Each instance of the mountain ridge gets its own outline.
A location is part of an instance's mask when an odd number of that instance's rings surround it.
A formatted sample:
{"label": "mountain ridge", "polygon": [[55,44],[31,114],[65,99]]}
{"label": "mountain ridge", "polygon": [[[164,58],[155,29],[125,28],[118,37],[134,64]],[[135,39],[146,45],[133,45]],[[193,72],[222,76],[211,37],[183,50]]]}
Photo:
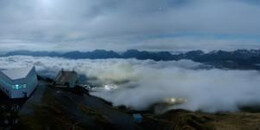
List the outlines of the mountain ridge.
{"label": "mountain ridge", "polygon": [[1,55],[2,57],[7,56],[14,56],[18,55],[27,56],[33,56],[40,57],[44,56],[53,57],[58,57],[72,59],[130,59],[134,58],[138,60],[143,60],[166,61],[174,61],[181,60],[185,59],[195,61],[193,62],[198,62],[211,65],[218,68],[242,69],[253,69],[260,70],[260,50],[243,50],[227,51],[219,50],[213,51],[206,53],[200,50],[195,50],[187,52],[177,54],[173,54],[167,51],[155,52],[144,51],[140,51],[135,49],[131,49],[124,52],[120,53],[110,50],[111,51],[103,50],[96,50],[88,52],[73,51],[60,53],[62,52],[35,51],[27,51],[25,50],[8,52],[8,53]]}

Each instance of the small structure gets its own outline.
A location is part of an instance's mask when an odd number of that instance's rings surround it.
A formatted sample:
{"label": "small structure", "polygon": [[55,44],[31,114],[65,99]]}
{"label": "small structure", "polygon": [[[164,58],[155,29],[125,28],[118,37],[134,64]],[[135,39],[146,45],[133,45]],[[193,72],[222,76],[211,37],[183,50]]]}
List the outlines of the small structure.
{"label": "small structure", "polygon": [[19,98],[29,97],[36,87],[38,83],[37,76],[36,72],[35,67],[31,66],[32,67],[19,68],[9,69],[0,71],[0,88],[8,97],[12,99]]}
{"label": "small structure", "polygon": [[76,85],[78,81],[78,77],[76,72],[74,71],[65,71],[62,69],[58,74],[55,80],[55,83],[56,87],[70,88],[74,88]]}

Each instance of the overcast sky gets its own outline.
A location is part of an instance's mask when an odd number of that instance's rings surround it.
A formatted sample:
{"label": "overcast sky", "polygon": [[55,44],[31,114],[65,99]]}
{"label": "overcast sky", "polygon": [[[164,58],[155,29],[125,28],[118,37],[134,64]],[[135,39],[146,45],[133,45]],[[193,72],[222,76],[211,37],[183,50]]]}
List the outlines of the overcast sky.
{"label": "overcast sky", "polygon": [[260,49],[260,2],[257,0],[0,0],[0,51],[28,49],[31,50],[50,50],[63,51],[74,50],[87,51],[97,49],[103,49],[121,51],[135,48],[135,49],[155,51],[183,51],[195,49],[200,49],[208,51],[218,49],[230,50],[237,49]]}

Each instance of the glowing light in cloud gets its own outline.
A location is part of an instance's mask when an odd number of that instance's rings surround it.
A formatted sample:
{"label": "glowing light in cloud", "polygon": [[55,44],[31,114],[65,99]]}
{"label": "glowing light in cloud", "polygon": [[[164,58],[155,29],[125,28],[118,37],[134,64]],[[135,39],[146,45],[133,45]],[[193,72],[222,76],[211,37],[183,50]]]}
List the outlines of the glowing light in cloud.
{"label": "glowing light in cloud", "polygon": [[108,85],[104,85],[105,90],[110,91],[117,89],[119,87],[116,85],[110,84]]}

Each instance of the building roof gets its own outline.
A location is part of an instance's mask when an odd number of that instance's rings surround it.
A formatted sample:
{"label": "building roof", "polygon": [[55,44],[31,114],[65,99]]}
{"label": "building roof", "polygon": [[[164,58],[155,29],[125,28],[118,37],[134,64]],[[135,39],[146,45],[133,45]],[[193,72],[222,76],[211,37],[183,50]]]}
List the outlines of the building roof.
{"label": "building roof", "polygon": [[30,72],[33,68],[33,66],[29,66],[31,67],[17,68],[7,69],[2,71],[0,71],[12,80],[21,79],[26,77]]}

